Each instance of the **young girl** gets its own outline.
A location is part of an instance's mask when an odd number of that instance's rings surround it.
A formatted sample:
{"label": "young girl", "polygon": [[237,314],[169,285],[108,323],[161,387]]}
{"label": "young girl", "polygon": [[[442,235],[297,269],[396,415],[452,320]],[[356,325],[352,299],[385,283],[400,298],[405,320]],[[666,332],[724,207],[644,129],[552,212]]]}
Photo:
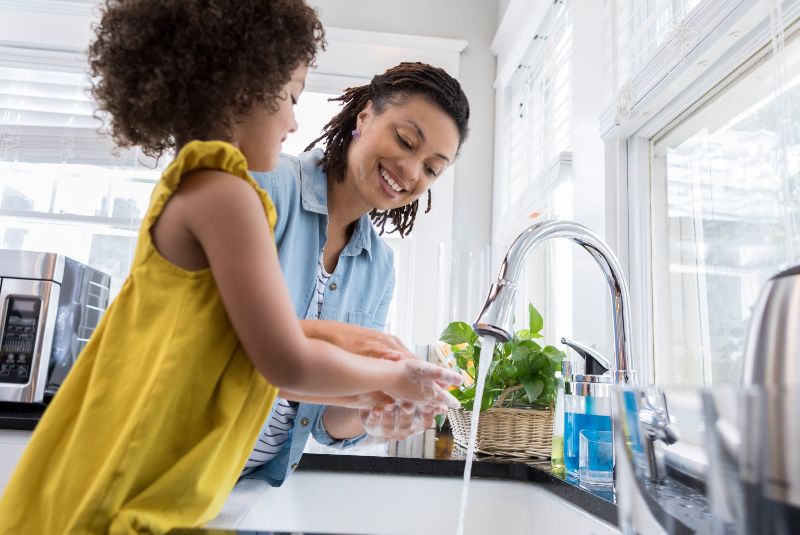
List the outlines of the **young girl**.
{"label": "young girl", "polygon": [[[90,52],[95,98],[110,116],[112,136],[121,146],[139,145],[154,156],[174,147],[179,151],[155,189],[140,232],[137,249],[128,279],[40,422],[0,502],[0,534],[163,533],[177,526],[199,526],[216,514],[235,482],[280,387],[303,395],[373,399],[376,390],[394,398],[432,406],[453,401],[442,387],[459,381],[453,373],[412,359],[393,361],[354,355],[320,340],[307,339],[294,315],[270,235],[277,214],[269,197],[252,179],[246,169],[269,170],[276,165],[282,139],[296,128],[292,107],[303,90],[306,73],[322,40],[322,29],[314,11],[301,0],[107,0]],[[377,353],[389,352],[385,343]]]}

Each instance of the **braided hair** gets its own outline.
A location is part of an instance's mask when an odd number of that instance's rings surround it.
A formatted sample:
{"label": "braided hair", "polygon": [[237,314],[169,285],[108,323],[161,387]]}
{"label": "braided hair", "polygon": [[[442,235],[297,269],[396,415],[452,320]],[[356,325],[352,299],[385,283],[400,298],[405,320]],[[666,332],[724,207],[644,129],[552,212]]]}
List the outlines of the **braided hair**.
{"label": "braided hair", "polygon": [[[321,135],[309,144],[305,151],[311,150],[320,140],[326,145],[320,165],[327,175],[337,181],[344,181],[347,168],[347,154],[357,122],[357,116],[371,100],[376,115],[382,113],[387,104],[396,104],[403,99],[413,96],[425,96],[454,120],[458,131],[460,148],[467,136],[470,111],[468,101],[459,83],[442,69],[427,64],[404,62],[373,78],[369,84],[346,89],[341,96],[329,100],[342,102],[342,110],[325,125]],[[412,231],[418,209],[419,201],[415,200],[408,205],[388,210],[372,209],[370,217],[380,234],[398,232],[402,238]],[[429,189],[426,212],[431,210],[431,194]],[[394,227],[386,230],[387,221]]]}

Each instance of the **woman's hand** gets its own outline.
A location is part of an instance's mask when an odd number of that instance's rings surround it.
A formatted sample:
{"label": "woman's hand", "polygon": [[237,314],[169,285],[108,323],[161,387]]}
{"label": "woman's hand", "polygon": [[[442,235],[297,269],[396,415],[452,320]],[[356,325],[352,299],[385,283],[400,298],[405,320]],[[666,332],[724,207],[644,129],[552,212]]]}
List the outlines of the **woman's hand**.
{"label": "woman's hand", "polygon": [[398,337],[370,329],[354,325],[331,320],[302,320],[301,325],[306,336],[326,341],[347,351],[358,354],[390,360],[400,360],[414,357],[410,350],[406,347]]}
{"label": "woman's hand", "polygon": [[398,403],[409,402],[416,405],[427,406],[458,408],[460,404],[456,398],[448,392],[447,387],[460,385],[462,381],[461,375],[454,370],[425,362],[416,358],[397,361],[398,372],[393,384],[382,391]]}
{"label": "woman's hand", "polygon": [[398,337],[355,325],[329,320],[304,320],[300,321],[307,336],[321,339],[353,353],[390,360],[398,360],[415,357]]}
{"label": "woman's hand", "polygon": [[366,433],[372,436],[394,440],[401,440],[430,428],[434,426],[434,416],[446,412],[446,407],[440,406],[435,407],[429,406],[405,406],[393,403],[381,403],[370,409],[363,409],[359,411],[362,424]]}

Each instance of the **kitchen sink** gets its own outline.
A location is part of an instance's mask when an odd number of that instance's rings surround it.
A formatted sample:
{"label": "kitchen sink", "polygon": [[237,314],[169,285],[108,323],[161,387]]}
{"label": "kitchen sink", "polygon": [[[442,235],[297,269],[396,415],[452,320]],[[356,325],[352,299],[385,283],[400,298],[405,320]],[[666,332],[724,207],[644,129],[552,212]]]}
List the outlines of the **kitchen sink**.
{"label": "kitchen sink", "polygon": [[[238,485],[226,503],[222,512],[208,527],[264,531],[312,532],[358,534],[452,534],[456,532],[462,482],[460,478],[449,477],[301,471],[292,475],[282,487],[272,488],[261,482],[244,480]],[[518,534],[545,534],[608,535],[620,533],[618,529],[533,483],[479,479],[470,482],[469,502],[465,534],[484,535],[489,533]]]}

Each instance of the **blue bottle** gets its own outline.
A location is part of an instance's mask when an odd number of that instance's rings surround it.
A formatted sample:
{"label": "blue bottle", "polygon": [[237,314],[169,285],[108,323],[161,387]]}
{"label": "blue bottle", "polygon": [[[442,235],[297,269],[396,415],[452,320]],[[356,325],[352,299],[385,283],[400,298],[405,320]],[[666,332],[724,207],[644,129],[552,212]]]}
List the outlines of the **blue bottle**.
{"label": "blue bottle", "polygon": [[567,472],[570,476],[578,477],[579,463],[580,431],[585,430],[612,431],[611,406],[611,399],[612,377],[608,375],[574,375],[565,379],[564,416],[564,460]]}

